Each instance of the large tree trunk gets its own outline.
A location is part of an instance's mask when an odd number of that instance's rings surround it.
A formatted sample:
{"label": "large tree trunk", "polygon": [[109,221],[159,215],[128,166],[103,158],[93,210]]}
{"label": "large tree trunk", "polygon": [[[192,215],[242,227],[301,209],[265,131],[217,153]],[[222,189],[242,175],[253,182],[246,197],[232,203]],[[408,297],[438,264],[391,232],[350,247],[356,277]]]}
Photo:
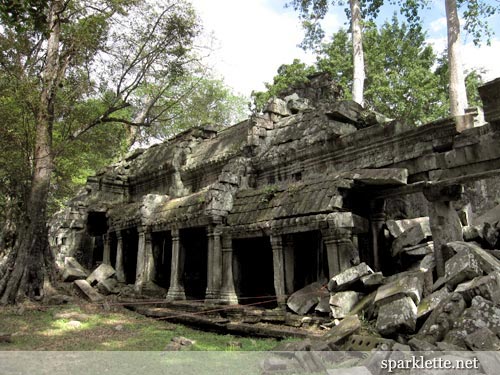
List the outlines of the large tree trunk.
{"label": "large tree trunk", "polygon": [[353,53],[353,83],[352,92],[353,100],[362,105],[364,104],[364,82],[365,78],[364,61],[364,57],[362,41],[362,24],[360,6],[360,0],[350,0],[351,18],[352,39]]}
{"label": "large tree trunk", "polygon": [[450,105],[450,112],[452,116],[459,116],[465,114],[465,110],[468,106],[466,92],[463,70],[460,51],[460,23],[457,10],[456,0],[445,0],[447,21],[448,51],[448,57],[450,81],[449,89]]}
{"label": "large tree trunk", "polygon": [[43,83],[37,117],[34,157],[34,169],[32,177],[30,194],[26,212],[26,225],[20,229],[20,237],[15,247],[11,252],[7,261],[7,267],[0,280],[0,304],[15,303],[25,297],[39,299],[43,297],[45,276],[54,277],[54,271],[53,257],[48,246],[48,241],[46,221],[46,214],[51,174],[53,169],[52,150],[52,127],[54,120],[54,103],[58,85],[61,75],[59,50],[61,27],[60,13],[63,8],[62,1],[55,0],[50,4],[49,26],[50,33],[47,42],[47,52],[45,62],[45,67],[42,74]]}

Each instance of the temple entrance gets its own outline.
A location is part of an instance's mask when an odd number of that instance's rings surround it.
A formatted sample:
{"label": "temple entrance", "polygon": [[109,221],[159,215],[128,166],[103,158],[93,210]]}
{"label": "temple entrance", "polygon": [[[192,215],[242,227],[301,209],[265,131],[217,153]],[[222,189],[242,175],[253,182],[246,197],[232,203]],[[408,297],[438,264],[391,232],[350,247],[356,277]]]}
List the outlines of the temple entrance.
{"label": "temple entrance", "polygon": [[233,271],[236,291],[238,298],[240,304],[254,304],[259,307],[273,308],[277,306],[274,284],[273,253],[269,237],[257,237],[259,238],[239,239],[233,240]]}
{"label": "temple entrance", "polygon": [[184,271],[182,277],[186,299],[195,300],[204,300],[207,286],[207,270],[208,242],[206,230],[203,226],[199,228],[188,228],[180,230],[180,244],[182,257],[184,265]]}
{"label": "temple entrance", "polygon": [[153,277],[153,281],[159,286],[168,289],[170,285],[171,266],[172,250],[172,238],[170,232],[165,231],[163,232],[158,232],[152,233],[152,245],[155,271]]}
{"label": "temple entrance", "polygon": [[328,274],[328,264],[321,235],[319,231],[311,231],[307,232],[295,233],[283,236],[284,252],[286,292],[290,294],[312,283],[326,278]]}
{"label": "temple entrance", "polygon": [[87,219],[87,231],[91,238],[92,247],[91,258],[90,264],[92,269],[102,263],[103,259],[104,249],[104,236],[107,232],[108,228],[107,220],[105,212],[89,212]]}
{"label": "temple entrance", "polygon": [[123,265],[125,277],[125,282],[128,284],[134,284],[136,280],[137,257],[138,253],[138,233],[136,228],[123,230],[122,232],[123,246]]}

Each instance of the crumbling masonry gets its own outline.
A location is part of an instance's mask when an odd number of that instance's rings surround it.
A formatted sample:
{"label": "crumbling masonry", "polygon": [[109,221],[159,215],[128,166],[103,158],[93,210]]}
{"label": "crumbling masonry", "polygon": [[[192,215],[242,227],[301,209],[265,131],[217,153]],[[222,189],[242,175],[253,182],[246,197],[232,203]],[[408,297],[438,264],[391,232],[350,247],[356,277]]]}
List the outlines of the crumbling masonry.
{"label": "crumbling masonry", "polygon": [[[302,85],[269,102],[264,112],[234,126],[218,131],[208,128],[193,128],[161,144],[133,152],[125,159],[106,168],[88,179],[86,189],[52,219],[50,242],[61,267],[70,256],[89,269],[103,263],[114,267],[118,282],[133,284],[139,293],[160,286],[170,300],[202,300],[231,304],[275,300],[274,305],[282,306],[291,294],[316,281],[329,280],[343,271],[363,261],[376,271],[385,269],[391,256],[381,245],[383,228],[387,220],[429,215],[434,244],[437,273],[442,276],[447,255],[441,251],[441,244],[464,239],[453,201],[462,199],[463,184],[494,177],[500,173],[500,79],[481,87],[486,123],[478,123],[477,112],[458,119],[450,118],[417,127],[389,120],[378,114],[364,110],[353,102],[339,100],[340,90],[325,74],[318,74]],[[409,197],[403,205],[400,197]]]}

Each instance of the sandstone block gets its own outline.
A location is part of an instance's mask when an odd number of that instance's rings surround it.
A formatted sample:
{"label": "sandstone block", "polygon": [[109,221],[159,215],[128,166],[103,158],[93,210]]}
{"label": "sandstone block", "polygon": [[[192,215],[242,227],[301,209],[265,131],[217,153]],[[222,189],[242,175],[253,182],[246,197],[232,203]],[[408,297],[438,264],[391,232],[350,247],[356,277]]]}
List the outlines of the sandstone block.
{"label": "sandstone block", "polygon": [[376,324],[376,329],[383,335],[391,335],[398,332],[412,332],[416,329],[417,312],[417,308],[411,297],[404,297],[402,298],[385,304],[380,307]]}
{"label": "sandstone block", "polygon": [[76,289],[82,294],[90,301],[95,303],[103,301],[104,297],[92,288],[92,286],[85,280],[75,280],[74,283]]}
{"label": "sandstone block", "polygon": [[62,277],[63,281],[67,282],[71,282],[75,280],[81,279],[85,279],[87,277],[88,273],[78,262],[75,258],[71,257],[66,257],[64,261],[64,269]]}
{"label": "sandstone block", "polygon": [[448,260],[445,264],[445,274],[446,284],[453,288],[460,283],[464,282],[464,281],[473,279],[475,277],[482,275],[482,271],[476,258],[472,253],[468,252],[463,252],[457,254]]}
{"label": "sandstone block", "polygon": [[413,300],[415,304],[419,304],[422,298],[424,283],[424,274],[419,272],[417,273],[407,275],[388,284],[379,287],[374,301],[376,305],[382,305],[392,301],[401,299],[403,297],[409,297]]}
{"label": "sandstone block", "polygon": [[427,238],[432,236],[430,230],[420,223],[419,223],[405,231],[394,241],[391,248],[391,252],[392,256],[398,255],[403,249],[405,247],[415,246]]}
{"label": "sandstone block", "polygon": [[417,306],[417,318],[423,317],[429,314],[444,300],[449,297],[450,293],[447,288],[443,288],[438,290],[424,298]]}
{"label": "sandstone block", "polygon": [[87,277],[86,281],[92,286],[111,277],[115,274],[115,271],[113,267],[109,265],[105,264],[102,264],[96,269]]}
{"label": "sandstone block", "polygon": [[320,302],[321,298],[328,295],[328,291],[324,289],[322,284],[318,282],[315,282],[295,292],[289,297],[287,301],[287,305],[291,310],[300,315],[304,315],[305,314]]}
{"label": "sandstone block", "polygon": [[420,224],[428,234],[430,232],[429,217],[425,216],[426,217],[420,217],[411,219],[395,220],[387,220],[386,224],[389,231],[391,235],[395,238],[399,237],[402,233],[414,226]]}
{"label": "sandstone block", "polygon": [[334,291],[340,291],[348,289],[352,285],[358,281],[364,276],[373,273],[373,270],[365,263],[361,263],[358,265],[347,269],[335,276],[329,281],[328,285],[328,289],[333,292]]}
{"label": "sandstone block", "polygon": [[358,302],[362,296],[361,294],[353,291],[346,291],[342,292],[338,292],[331,295],[329,302],[333,318],[340,319],[346,317],[352,309]]}
{"label": "sandstone block", "polygon": [[488,273],[496,271],[500,271],[500,261],[494,256],[487,251],[476,245],[472,243],[468,242],[458,241],[450,242],[447,246],[454,250],[458,254],[469,253],[473,255],[479,263],[481,269],[486,273]]}
{"label": "sandstone block", "polygon": [[348,337],[359,330],[361,327],[361,323],[357,315],[353,315],[345,318],[337,325],[330,329],[323,337],[329,344],[332,349],[338,344],[344,341]]}

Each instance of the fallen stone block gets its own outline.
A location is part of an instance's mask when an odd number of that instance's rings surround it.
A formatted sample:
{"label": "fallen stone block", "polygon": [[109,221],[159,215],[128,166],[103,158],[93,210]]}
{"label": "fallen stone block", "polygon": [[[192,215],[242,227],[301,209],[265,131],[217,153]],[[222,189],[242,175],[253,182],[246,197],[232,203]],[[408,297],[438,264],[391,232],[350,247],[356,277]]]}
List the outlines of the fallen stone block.
{"label": "fallen stone block", "polygon": [[346,317],[352,309],[362,297],[360,293],[352,291],[345,291],[343,292],[338,292],[331,295],[329,302],[333,318],[340,319]]}
{"label": "fallen stone block", "polygon": [[418,266],[418,270],[422,272],[426,272],[431,271],[436,267],[436,263],[434,254],[428,254],[421,260]]}
{"label": "fallen stone block", "polygon": [[403,253],[413,256],[425,256],[433,253],[434,252],[433,241],[429,241],[424,243],[415,245],[416,246],[404,247],[402,250]]}
{"label": "fallen stone block", "polygon": [[361,351],[368,352],[374,350],[385,350],[383,351],[391,350],[394,345],[397,342],[391,339],[372,336],[366,335],[357,335],[355,334],[351,336],[346,344],[346,350],[353,351]]}
{"label": "fallen stone block", "polygon": [[425,216],[426,217],[420,217],[411,219],[393,220],[387,220],[386,225],[390,233],[394,238],[398,238],[402,233],[414,226],[418,225],[422,225],[422,226],[426,232],[430,232],[429,217]]}
{"label": "fallen stone block", "polygon": [[483,274],[483,272],[478,262],[476,257],[472,253],[467,251],[462,251],[464,252],[458,253],[445,262],[445,276],[446,284],[453,288],[460,283],[474,278]]}
{"label": "fallen stone block", "polygon": [[369,274],[362,277],[361,276],[361,281],[365,289],[369,290],[379,286],[383,284],[385,280],[385,278],[381,272],[374,272],[376,273]]}
{"label": "fallen stone block", "polygon": [[350,286],[359,281],[362,277],[375,272],[365,263],[361,263],[358,265],[347,269],[335,276],[330,280],[328,284],[328,288],[331,292],[347,290]]}
{"label": "fallen stone block", "polygon": [[417,306],[417,318],[425,317],[429,314],[444,300],[450,296],[450,292],[446,287],[438,290],[424,298]]}
{"label": "fallen stone block", "polygon": [[425,275],[420,272],[408,275],[407,275],[388,284],[383,285],[378,288],[374,303],[379,306],[402,298],[403,297],[411,297],[415,304],[419,304],[422,298]]}
{"label": "fallen stone block", "polygon": [[300,315],[304,315],[320,302],[321,298],[328,296],[328,291],[324,288],[322,283],[319,282],[315,282],[295,292],[288,298],[287,302],[287,306],[294,312]]}
{"label": "fallen stone block", "polygon": [[361,298],[361,299],[351,310],[349,314],[350,315],[357,315],[362,313],[363,315],[366,319],[370,319],[374,313],[375,308],[375,304],[373,302],[375,298],[376,294],[376,291],[373,291],[373,292]]}
{"label": "fallen stone block", "polygon": [[66,257],[64,261],[64,268],[62,278],[64,282],[71,282],[80,279],[84,279],[88,276],[88,272],[83,268],[75,258],[71,257]]}
{"label": "fallen stone block", "polygon": [[98,283],[111,277],[115,274],[115,271],[113,267],[109,265],[105,264],[102,264],[97,268],[87,277],[86,281],[92,286],[96,285]]}
{"label": "fallen stone block", "polygon": [[329,302],[330,298],[327,294],[326,296],[322,297],[319,302],[315,308],[315,311],[322,313],[329,313],[330,311],[330,306]]}
{"label": "fallen stone block", "polygon": [[271,98],[267,104],[263,112],[266,113],[271,113],[279,115],[284,117],[287,116],[291,115],[291,113],[287,106],[287,103],[283,100],[279,98]]}
{"label": "fallen stone block", "polygon": [[385,336],[397,333],[406,332],[410,333],[415,331],[417,316],[417,308],[412,298],[408,297],[403,297],[403,298],[384,304],[380,306],[376,323],[376,328],[380,334]]}
{"label": "fallen stone block", "polygon": [[488,273],[496,271],[500,271],[500,261],[494,256],[487,251],[476,245],[472,243],[468,242],[458,241],[451,242],[446,245],[458,254],[467,253],[473,254],[479,263],[481,269],[486,273]]}
{"label": "fallen stone block", "polygon": [[90,301],[95,303],[104,301],[104,297],[95,290],[92,287],[86,280],[76,280],[75,279],[74,284],[78,292],[79,292]]}
{"label": "fallen stone block", "polygon": [[110,278],[107,279],[99,282],[98,282],[96,287],[101,294],[105,295],[114,294],[117,292],[116,289],[118,283],[116,279]]}
{"label": "fallen stone block", "polygon": [[488,300],[495,302],[496,300],[496,293],[499,288],[498,279],[496,275],[492,273],[491,275],[477,277],[467,282],[459,284],[455,289],[455,292],[459,293],[463,296],[465,301],[470,304],[473,298],[479,295]]}
{"label": "fallen stone block", "polygon": [[424,340],[419,339],[415,337],[414,337],[407,342],[414,351],[427,351],[429,352],[438,350],[437,346],[434,345]]}
{"label": "fallen stone block", "polygon": [[453,328],[447,335],[445,341],[453,343],[462,343],[466,341],[467,336],[482,328],[487,327],[496,335],[500,335],[500,307],[480,296],[477,296],[472,299],[471,307],[465,310],[464,313],[455,320]]}
{"label": "fallen stone block", "polygon": [[420,243],[426,239],[432,236],[431,232],[426,229],[420,222],[405,231],[397,238],[394,241],[391,248],[391,252],[392,256],[396,256],[406,247],[414,246]]}
{"label": "fallen stone block", "polygon": [[500,340],[495,333],[493,333],[488,327],[483,327],[470,334],[466,336],[465,341],[467,345],[471,350],[478,351],[496,351],[500,350]]}
{"label": "fallen stone block", "polygon": [[458,293],[452,293],[440,302],[431,313],[418,332],[417,338],[424,340],[433,344],[443,339],[455,322],[462,314],[466,307],[466,303],[462,296]]}
{"label": "fallen stone block", "polygon": [[361,327],[361,323],[357,315],[353,315],[345,318],[337,325],[330,329],[323,337],[332,349],[338,345],[345,341],[346,338],[358,331]]}

